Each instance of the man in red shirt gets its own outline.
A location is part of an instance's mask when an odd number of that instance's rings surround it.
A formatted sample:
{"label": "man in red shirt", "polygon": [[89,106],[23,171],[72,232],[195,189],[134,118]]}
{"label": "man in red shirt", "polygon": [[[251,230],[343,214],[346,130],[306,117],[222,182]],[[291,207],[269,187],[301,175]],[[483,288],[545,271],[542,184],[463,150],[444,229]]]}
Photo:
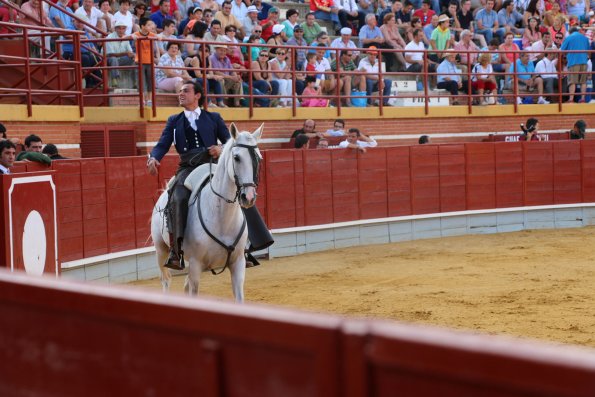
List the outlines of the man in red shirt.
{"label": "man in red shirt", "polygon": [[260,22],[260,24],[263,28],[263,31],[261,35],[262,39],[266,41],[273,35],[272,29],[275,24],[279,24],[279,9],[275,7],[271,7],[268,13],[268,17]]}
{"label": "man in red shirt", "polygon": [[421,21],[423,26],[425,26],[431,23],[432,16],[436,14],[435,13],[431,8],[431,0],[423,0],[421,8],[417,10],[413,13],[413,16],[415,16],[419,17]]}

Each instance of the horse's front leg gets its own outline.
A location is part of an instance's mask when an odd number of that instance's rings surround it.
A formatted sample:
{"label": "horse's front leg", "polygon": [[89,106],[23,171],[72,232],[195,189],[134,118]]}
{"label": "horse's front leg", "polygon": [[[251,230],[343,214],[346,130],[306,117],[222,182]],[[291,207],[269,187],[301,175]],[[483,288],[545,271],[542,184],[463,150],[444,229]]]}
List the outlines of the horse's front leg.
{"label": "horse's front leg", "polygon": [[238,255],[238,257],[230,266],[231,280],[233,293],[235,298],[236,302],[241,303],[244,301],[244,286],[245,276],[246,262],[243,253]]}
{"label": "horse's front leg", "polygon": [[200,264],[196,259],[192,258],[188,258],[186,262],[188,266],[188,274],[185,280],[184,291],[190,295],[194,296],[198,295],[200,277],[202,268]]}

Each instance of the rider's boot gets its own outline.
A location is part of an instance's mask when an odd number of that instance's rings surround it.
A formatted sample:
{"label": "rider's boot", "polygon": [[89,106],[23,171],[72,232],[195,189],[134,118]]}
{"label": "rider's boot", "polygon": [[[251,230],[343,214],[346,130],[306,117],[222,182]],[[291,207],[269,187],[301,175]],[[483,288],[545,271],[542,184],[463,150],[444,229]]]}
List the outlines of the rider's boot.
{"label": "rider's boot", "polygon": [[182,239],[178,239],[177,245],[174,239],[173,234],[169,233],[170,245],[170,250],[169,255],[164,266],[165,267],[175,270],[183,270],[185,267],[183,252],[181,249],[182,245]]}

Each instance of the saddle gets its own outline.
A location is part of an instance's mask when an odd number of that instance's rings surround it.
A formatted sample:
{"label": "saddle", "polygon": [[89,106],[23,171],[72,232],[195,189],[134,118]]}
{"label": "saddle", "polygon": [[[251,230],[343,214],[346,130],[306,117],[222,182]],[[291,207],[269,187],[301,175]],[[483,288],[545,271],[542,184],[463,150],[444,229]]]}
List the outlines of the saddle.
{"label": "saddle", "polygon": [[199,190],[207,181],[212,174],[214,174],[217,168],[217,164],[211,164],[207,163],[201,165],[192,171],[188,176],[184,182],[184,186],[191,191],[191,195],[188,204],[189,205],[195,201]]}

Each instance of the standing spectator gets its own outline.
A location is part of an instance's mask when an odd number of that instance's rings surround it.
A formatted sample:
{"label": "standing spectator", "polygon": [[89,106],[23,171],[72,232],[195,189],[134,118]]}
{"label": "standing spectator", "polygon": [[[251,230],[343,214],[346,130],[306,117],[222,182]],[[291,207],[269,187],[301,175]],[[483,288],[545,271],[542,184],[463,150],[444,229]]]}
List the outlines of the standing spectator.
{"label": "standing spectator", "polygon": [[[529,56],[527,52],[523,52],[514,64],[511,65],[509,73],[517,73],[518,89],[531,90],[536,88],[539,96],[538,99],[538,104],[547,104],[550,102],[543,98],[543,79],[535,74],[535,70],[532,62],[529,62]],[[517,96],[517,104],[522,104],[521,98]]]}
{"label": "standing spectator", "polygon": [[315,18],[319,20],[325,20],[333,22],[335,31],[338,31],[340,24],[338,14],[339,10],[337,6],[335,6],[333,0],[310,0],[310,11],[314,13]]}
{"label": "standing spectator", "polygon": [[67,158],[60,155],[56,146],[57,145],[51,144],[53,143],[49,143],[44,146],[42,153],[49,157],[52,161],[54,160],[58,160],[67,159]]}
{"label": "standing spectator", "polygon": [[366,25],[361,28],[359,34],[360,43],[360,47],[366,48],[372,46],[376,48],[385,45],[385,39],[381,31],[377,26],[376,18],[374,14],[369,14],[365,16]]}
{"label": "standing spectator", "polygon": [[180,44],[176,42],[169,42],[166,47],[167,52],[159,59],[156,75],[156,82],[157,88],[163,91],[175,93],[179,92],[183,85],[184,84],[192,80],[192,78],[184,68],[185,67],[184,62],[179,54],[179,48]]}
{"label": "standing spectator", "polygon": [[490,42],[492,39],[495,32],[498,35],[501,41],[502,41],[505,30],[500,28],[498,21],[498,16],[494,9],[495,0],[487,0],[485,8],[483,8],[476,13],[475,19],[477,26],[476,32],[483,35],[485,38],[486,42]]}
{"label": "standing spectator", "polygon": [[[589,41],[584,35],[580,33],[578,27],[572,27],[570,30],[570,35],[563,41],[561,48],[562,51],[585,51],[583,52],[572,52],[566,54],[568,71],[572,73],[568,77],[569,99],[567,103],[574,103],[574,96],[577,86],[582,94],[586,91],[584,89],[587,77],[591,77],[589,73],[587,73],[588,55],[587,51],[589,50],[590,45]],[[580,104],[585,102],[584,96],[581,95]]]}
{"label": "standing spectator", "polygon": [[362,152],[366,152],[366,148],[373,147],[377,147],[377,142],[371,137],[361,133],[358,128],[350,128],[347,135],[347,139],[339,143],[339,148],[350,148],[357,149]]}
{"label": "standing spectator", "polygon": [[449,50],[444,53],[444,60],[437,66],[437,88],[449,91],[452,97],[452,104],[458,106],[459,102],[456,96],[458,96],[459,90],[467,91],[466,84],[462,77],[460,70],[456,68],[456,52],[453,50]]}
{"label": "standing spectator", "polygon": [[523,29],[516,26],[523,23],[523,15],[516,11],[513,0],[505,0],[501,9],[497,12],[498,18],[498,22],[499,26],[505,29],[505,33],[511,32],[517,35],[523,34]]}
{"label": "standing spectator", "polygon": [[254,28],[258,27],[260,35],[262,32],[262,28],[260,25],[258,18],[258,12],[257,8],[253,5],[252,5],[247,8],[246,12],[246,16],[243,20],[243,28],[245,32],[253,34],[255,33]]}
{"label": "standing spectator", "polygon": [[497,91],[497,86],[495,77],[493,74],[493,69],[491,63],[491,55],[487,53],[482,53],[479,57],[479,63],[473,67],[472,78],[472,87],[476,90],[479,96],[480,105],[496,104],[495,95]]}
{"label": "standing spectator", "polygon": [[242,95],[242,78],[234,70],[230,60],[227,56],[227,46],[222,44],[215,44],[215,54],[212,54],[209,58],[210,66],[213,70],[213,74],[215,75],[215,79],[220,81],[222,85],[224,95],[232,94],[237,96],[229,99],[233,102],[235,108],[240,106],[240,98],[238,95]]}
{"label": "standing spectator", "polygon": [[431,0],[423,0],[422,3],[421,8],[417,10],[413,13],[413,17],[417,17],[421,19],[422,26],[425,26],[431,23],[431,21],[432,17],[436,14],[431,8]]}
{"label": "standing spectator", "polygon": [[316,16],[311,12],[306,15],[306,20],[304,24],[300,24],[304,31],[304,38],[308,44],[312,43],[314,40],[322,30],[320,26],[316,21]]}
{"label": "standing spectator", "polygon": [[304,121],[303,126],[301,129],[295,130],[292,134],[291,138],[296,138],[299,134],[304,134],[310,138],[318,137],[322,137],[322,134],[315,132],[316,126],[316,124],[314,120],[308,119]]}
{"label": "standing spectator", "polygon": [[536,42],[541,40],[542,35],[539,29],[539,22],[536,17],[529,18],[529,23],[527,27],[524,31],[522,39],[522,44],[524,49],[529,47]]}
{"label": "standing spectator", "polygon": [[541,77],[543,81],[544,89],[544,94],[552,94],[558,90],[559,78],[558,80],[557,59],[556,60],[557,54],[555,51],[548,51],[545,55],[536,65],[535,69],[535,73]]}
{"label": "standing spectator", "polygon": [[231,13],[232,9],[232,5],[230,0],[225,0],[222,5],[221,10],[216,13],[214,17],[217,20],[221,22],[221,28],[224,29],[229,25],[233,25],[241,32],[239,37],[244,37],[245,33],[243,30],[243,26],[240,20],[239,20]]}
{"label": "standing spectator", "polygon": [[118,22],[122,22],[126,25],[125,35],[130,36],[133,32],[133,30],[135,23],[133,14],[130,11],[130,0],[119,0],[119,9],[114,15],[114,27]]}
{"label": "standing spectator", "polygon": [[9,140],[2,140],[0,143],[0,174],[10,174],[10,169],[13,165],[15,160],[16,151],[16,147],[14,143]]}
{"label": "standing spectator", "polygon": [[336,0],[336,4],[338,9],[338,15],[339,21],[341,28],[350,28],[348,21],[358,21],[358,29],[364,26],[365,22],[365,13],[358,10],[357,4],[355,0]]}
{"label": "standing spectator", "polygon": [[[107,62],[110,67],[129,66],[134,64],[134,53],[128,40],[120,40],[116,41],[109,41],[105,44],[106,48]],[[109,39],[124,39],[127,27],[126,23],[121,20],[115,23],[115,31],[106,37]],[[117,87],[120,76],[120,69],[110,69],[111,87]]]}
{"label": "standing spectator", "polygon": [[289,9],[286,13],[286,20],[282,23],[285,27],[284,31],[288,39],[292,38],[294,33],[295,26],[299,26],[298,21],[299,17],[299,13],[297,10],[293,9]]}
{"label": "standing spectator", "polygon": [[170,0],[159,0],[159,11],[152,13],[150,19],[156,24],[157,33],[161,33],[163,30],[163,24],[166,19],[173,19],[173,16],[170,11],[171,5]]}
{"label": "standing spectator", "polygon": [[132,38],[136,41],[136,54],[135,61],[137,64],[141,64],[143,85],[145,101],[145,105],[150,106],[153,104],[150,100],[153,84],[154,75],[152,74],[151,65],[156,63],[157,58],[156,54],[158,54],[152,41],[148,40],[148,38],[157,36],[151,32],[154,22],[153,22],[147,18],[141,18],[140,22],[140,30],[132,34]]}
{"label": "standing spectator", "polygon": [[371,105],[373,102],[370,96],[375,90],[382,91],[383,99],[383,105],[387,106],[389,100],[391,85],[391,81],[388,79],[380,79],[379,74],[379,63],[377,57],[377,51],[376,47],[372,46],[368,48],[366,57],[361,60],[358,66],[358,70],[366,73],[365,77],[366,81],[366,92],[369,97],[367,102]]}
{"label": "standing spectator", "polygon": [[260,22],[263,29],[262,36],[263,40],[267,41],[273,34],[273,27],[279,23],[279,9],[275,7],[270,7],[268,17]]}
{"label": "standing spectator", "polygon": [[[294,34],[292,38],[288,40],[286,44],[289,46],[307,46],[308,44],[304,38],[304,32],[303,27],[299,25],[294,28]],[[294,66],[296,70],[303,70],[305,64],[306,54],[306,49],[295,49]]]}

